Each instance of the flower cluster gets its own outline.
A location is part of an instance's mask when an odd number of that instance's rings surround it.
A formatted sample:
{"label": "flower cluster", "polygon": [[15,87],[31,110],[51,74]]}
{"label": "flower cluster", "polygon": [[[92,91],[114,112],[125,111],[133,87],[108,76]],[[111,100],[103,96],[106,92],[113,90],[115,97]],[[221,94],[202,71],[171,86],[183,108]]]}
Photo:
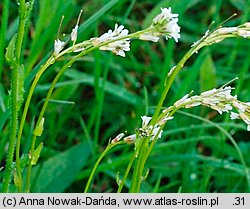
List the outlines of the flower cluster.
{"label": "flower cluster", "polygon": [[[158,140],[162,135],[161,125],[162,125],[167,121],[172,119],[174,118],[167,115],[163,118],[157,123],[154,126],[150,125],[149,124],[152,118],[147,116],[143,116],[141,117],[142,121],[142,127],[138,129],[139,134],[138,138],[145,138],[150,137],[150,140],[154,140],[156,136]],[[134,135],[130,135],[124,138],[124,141],[128,143],[134,143],[136,139],[136,134],[132,134]]]}
{"label": "flower cluster", "polygon": [[54,46],[54,55],[57,56],[61,51],[65,45],[65,42],[62,41],[58,39],[56,41],[55,39]]}
{"label": "flower cluster", "polygon": [[177,43],[180,36],[180,28],[178,24],[178,14],[174,14],[171,12],[171,8],[161,8],[161,13],[154,18],[151,25],[150,25],[148,29],[145,30],[145,32],[139,35],[139,39],[144,40],[156,42],[159,40],[160,36],[165,36],[166,39],[173,38]]}
{"label": "flower cluster", "polygon": [[[125,30],[123,25],[118,26],[118,24],[115,24],[115,28],[114,31],[110,30],[106,33],[97,38],[93,38],[91,39],[94,46],[104,43],[107,43],[107,44],[104,45],[100,47],[100,50],[106,50],[111,51],[115,54],[120,56],[125,57],[125,55],[124,51],[129,51],[130,49],[130,43],[129,38],[127,38],[123,39],[124,36],[127,36],[129,31],[126,28]],[[112,42],[112,40],[114,40],[117,39],[119,40]],[[108,43],[107,42],[111,41]]]}
{"label": "flower cluster", "polygon": [[[132,37],[136,37],[142,40],[157,42],[162,35],[167,39],[173,38],[177,43],[180,36],[180,28],[178,24],[178,14],[174,14],[171,12],[171,8],[161,8],[161,13],[156,16],[153,20],[151,25],[147,29],[140,31],[136,32],[133,36],[133,34],[129,34],[129,30],[125,29],[123,25],[119,26],[116,22],[114,30],[110,30],[99,37],[95,37],[90,39],[92,46],[99,46],[99,50],[105,50],[110,51],[119,56],[125,57],[125,52],[130,51],[130,38]],[[73,43],[72,49],[67,51],[72,52],[79,52],[85,50],[84,42],[79,44],[75,45],[77,38],[80,17],[82,13],[82,9],[81,11],[76,24],[71,33],[71,40]],[[62,41],[57,38],[54,44],[54,56],[58,56],[67,43]]]}
{"label": "flower cluster", "polygon": [[[233,88],[229,86],[221,88],[209,90],[204,92],[199,95],[189,97],[189,94],[185,95],[184,97],[179,100],[175,102],[173,107],[178,108],[190,108],[201,105],[209,107],[217,111],[221,114],[224,112],[230,112],[230,118],[233,119],[242,119],[247,125],[247,130],[250,131],[250,103],[246,103],[242,102],[237,99],[237,95],[232,97],[231,92]],[[232,112],[233,108],[235,108],[238,113]],[[167,112],[169,111],[164,111]]]}
{"label": "flower cluster", "polygon": [[[152,117],[145,116],[141,116],[142,122],[142,127],[138,129],[138,138],[146,138],[150,137],[150,140],[154,140],[156,136],[158,140],[160,137],[161,139],[162,133],[161,126],[167,122],[169,120],[173,119],[173,117],[168,114],[167,114],[157,123],[154,126],[150,125],[149,124],[152,118]],[[126,136],[123,140],[127,143],[133,143],[136,141],[137,135],[135,134],[131,134],[133,135]],[[120,133],[110,142],[112,143],[116,143],[121,140],[124,136],[125,135],[124,133]]]}
{"label": "flower cluster", "polygon": [[245,38],[250,38],[250,22],[247,22],[237,27],[221,27],[216,30],[212,32],[211,33],[208,29],[203,37],[192,45],[191,47],[197,46],[198,44],[202,43],[201,45],[205,46],[206,45],[210,45],[214,43],[217,43],[228,37],[234,37],[239,36]]}
{"label": "flower cluster", "polygon": [[231,111],[230,117],[232,120],[237,119],[242,119],[247,125],[247,130],[250,131],[250,105],[249,101],[248,103],[241,102],[239,101],[235,101],[231,104],[235,107],[236,110],[237,108],[238,113],[232,112]]}

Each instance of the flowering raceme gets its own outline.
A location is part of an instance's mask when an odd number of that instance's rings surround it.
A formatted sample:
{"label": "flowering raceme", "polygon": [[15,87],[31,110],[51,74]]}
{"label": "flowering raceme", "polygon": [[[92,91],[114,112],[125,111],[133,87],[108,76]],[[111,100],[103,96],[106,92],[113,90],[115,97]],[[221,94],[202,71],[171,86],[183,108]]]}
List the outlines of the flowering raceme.
{"label": "flowering raceme", "polygon": [[159,40],[160,36],[164,36],[166,39],[173,38],[177,43],[180,36],[180,28],[178,24],[178,14],[175,14],[171,13],[171,8],[161,8],[161,13],[154,18],[151,25],[146,30],[145,32],[139,35],[139,39],[143,40],[156,42]]}
{"label": "flowering raceme", "polygon": [[[224,112],[230,112],[230,119],[234,120],[235,119],[242,119],[247,125],[247,130],[250,131],[250,103],[248,102],[249,103],[242,102],[237,99],[237,95],[233,96],[232,97],[231,92],[233,88],[229,86],[227,86],[222,88],[209,90],[204,92],[199,95],[194,95],[196,96],[189,97],[189,93],[182,98],[174,103],[174,105],[164,110],[163,111],[164,114],[167,114],[175,108],[179,109],[182,108],[190,108],[201,105],[206,106],[210,108],[215,110],[221,114]],[[233,107],[238,113],[233,112]]]}
{"label": "flowering raceme", "polygon": [[106,50],[111,51],[115,54],[120,56],[125,57],[125,55],[124,51],[129,51],[130,49],[130,43],[129,38],[122,39],[122,37],[127,36],[129,31],[126,28],[125,30],[123,25],[118,26],[118,24],[115,24],[115,28],[114,31],[110,30],[108,32],[97,38],[93,38],[91,39],[94,46],[98,45],[99,44],[111,41],[116,39],[120,39],[121,37],[121,40],[113,41],[115,42],[108,43],[103,46],[100,47],[100,50]]}

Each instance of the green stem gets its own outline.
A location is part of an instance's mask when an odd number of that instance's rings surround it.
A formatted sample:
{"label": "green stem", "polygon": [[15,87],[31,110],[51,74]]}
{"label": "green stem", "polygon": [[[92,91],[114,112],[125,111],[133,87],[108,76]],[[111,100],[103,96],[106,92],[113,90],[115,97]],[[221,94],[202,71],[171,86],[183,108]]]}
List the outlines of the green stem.
{"label": "green stem", "polygon": [[118,193],[120,193],[126,181],[127,177],[129,173],[133,163],[137,156],[136,153],[134,153],[131,159],[130,160],[130,161],[127,167],[123,178],[120,184],[119,185],[117,192]]}
{"label": "green stem", "polygon": [[25,0],[20,0],[19,19],[19,25],[17,38],[16,43],[16,48],[15,50],[16,58],[19,62],[20,58],[20,54],[21,55],[23,39],[25,30],[26,19],[25,15],[26,11]]}
{"label": "green stem", "polygon": [[175,78],[179,72],[183,67],[187,60],[196,52],[200,49],[200,45],[197,45],[190,49],[184,56],[179,63],[178,63],[170,76],[166,78],[167,80],[165,87],[155,111],[153,117],[151,121],[151,124],[155,124],[160,113],[160,111],[162,107],[167,95],[172,84]]}
{"label": "green stem", "polygon": [[14,66],[16,67],[12,69],[11,82],[11,113],[10,130],[10,134],[9,145],[7,155],[5,173],[4,171],[4,176],[2,188],[2,192],[5,193],[9,191],[9,187],[11,179],[12,169],[13,158],[14,154],[16,139],[16,135],[18,120],[17,98],[17,66]]}
{"label": "green stem", "polygon": [[[154,126],[156,123],[162,107],[170,88],[175,78],[186,62],[190,57],[202,47],[202,44],[200,43],[190,49],[184,56],[176,66],[175,68],[167,80],[166,85],[162,94],[159,102],[157,106],[151,121],[150,124]],[[153,141],[151,143],[149,147],[143,146],[140,148],[143,149],[139,151],[140,156],[139,157],[140,160],[138,162],[135,166],[135,174],[133,177],[131,187],[131,192],[139,192],[142,178],[143,171],[145,166],[145,164],[150,153],[157,140],[157,137],[160,131],[161,129],[162,131],[163,125],[155,137]]]}
{"label": "green stem", "polygon": [[86,185],[85,188],[84,193],[87,193],[89,189],[91,183],[97,168],[99,164],[104,157],[110,149],[119,144],[123,144],[125,142],[120,141],[122,142],[118,142],[113,144],[108,144],[106,148],[99,157],[94,166],[88,180]]}
{"label": "green stem", "polygon": [[25,103],[19,129],[17,140],[16,155],[16,161],[17,173],[20,183],[20,188],[22,188],[22,177],[20,163],[20,147],[21,143],[22,133],[26,118],[28,110],[33,93],[38,82],[41,76],[46,69],[51,65],[54,60],[53,56],[51,56],[45,64],[45,65],[42,66],[37,73],[35,78],[31,86],[29,91],[28,96]]}
{"label": "green stem", "polygon": [[4,57],[5,41],[6,34],[8,23],[9,10],[9,6],[10,0],[4,0],[3,4],[2,5],[3,9],[2,10],[1,27],[0,36],[0,42],[2,46],[0,48],[0,83],[2,78],[3,65]]}
{"label": "green stem", "polygon": [[[55,87],[55,86],[59,79],[68,68],[70,66],[77,60],[82,56],[83,56],[88,52],[90,52],[87,50],[80,53],[68,62],[59,72],[54,79],[47,94],[45,101],[41,110],[36,124],[35,127],[40,123],[45,113],[48,104],[52,93]],[[46,63],[43,68],[41,68],[38,72],[36,77],[32,84],[28,97],[26,102],[22,120],[19,132],[20,138],[18,136],[19,148],[22,134],[21,130],[23,130],[23,127],[27,113],[30,101],[36,85],[40,77],[47,68],[51,63],[52,59],[54,60],[56,58],[51,57]],[[26,183],[26,187],[25,191],[29,193],[30,187],[30,180],[32,167],[31,160],[29,162],[28,169],[28,173]],[[30,159],[32,159],[32,157],[34,153],[36,141],[36,137],[33,133],[32,143],[31,141]],[[19,151],[18,154],[17,152],[19,159]]]}
{"label": "green stem", "polygon": [[[19,15],[19,24],[16,43],[15,48],[15,57],[16,61],[15,62],[12,70],[11,81],[11,114],[10,131],[10,135],[9,146],[7,154],[6,167],[4,174],[3,184],[2,188],[2,192],[8,192],[11,179],[11,176],[12,170],[11,166],[13,162],[14,151],[15,151],[16,138],[18,123],[18,88],[18,69],[20,65],[20,58],[25,27],[26,20],[25,19],[25,14],[26,10],[25,5],[25,0],[20,0]],[[20,192],[20,187],[19,190]]]}
{"label": "green stem", "polygon": [[[136,37],[141,33],[144,31],[140,31],[132,34],[130,34],[121,38],[119,38],[103,43],[97,45],[89,48],[89,49],[84,50],[68,62],[59,72],[53,81],[46,97],[44,104],[40,113],[36,124],[39,124],[45,113],[49,100],[57,82],[59,79],[68,68],[70,66],[81,57],[100,47],[116,41],[119,40],[127,38]],[[79,44],[71,47],[63,51],[55,58],[51,57],[46,63],[38,72],[35,79],[32,84],[25,106],[20,126],[18,137],[18,150],[20,150],[20,145],[22,133],[23,128],[27,113],[31,98],[33,94],[36,85],[40,77],[50,64],[53,61],[50,59],[55,59],[63,55],[67,52],[68,53],[72,51],[74,51],[74,47],[79,46]],[[26,188],[26,192],[28,192],[30,186],[31,166],[32,168],[31,161],[28,166],[27,184]],[[32,141],[32,145],[31,149],[30,158],[32,159],[33,154],[35,148],[36,136],[33,136]],[[19,151],[17,152],[18,164],[20,169]],[[21,178],[21,172],[19,168],[19,170],[18,174]]]}

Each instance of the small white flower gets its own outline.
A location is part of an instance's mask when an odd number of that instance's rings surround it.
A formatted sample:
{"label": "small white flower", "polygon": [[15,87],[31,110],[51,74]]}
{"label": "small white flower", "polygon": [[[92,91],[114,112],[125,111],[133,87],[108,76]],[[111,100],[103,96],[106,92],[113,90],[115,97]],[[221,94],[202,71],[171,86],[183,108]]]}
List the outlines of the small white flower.
{"label": "small white flower", "polygon": [[244,104],[243,106],[240,102],[236,101],[233,101],[233,106],[238,110],[240,114],[245,112],[246,108],[245,110]]}
{"label": "small white flower", "polygon": [[250,22],[247,22],[243,24],[246,28],[250,28]]}
{"label": "small white flower", "polygon": [[208,96],[212,95],[217,92],[217,89],[211,89],[213,90],[206,91],[200,94],[203,96]]}
{"label": "small white flower", "polygon": [[[203,36],[202,38],[195,42],[191,45],[191,48],[199,44],[203,39],[207,37],[210,31],[208,29]],[[196,53],[198,53],[197,51]]]}
{"label": "small white flower", "polygon": [[76,24],[75,29],[74,27],[71,33],[71,39],[74,43],[76,41],[77,37],[78,24],[77,26]]}
{"label": "small white flower", "polygon": [[121,133],[117,135],[111,142],[111,143],[115,143],[120,141],[124,136],[126,134],[123,133]]}
{"label": "small white flower", "polygon": [[178,24],[178,14],[172,14],[171,12],[171,8],[161,8],[161,13],[154,18],[151,25],[148,27],[148,31],[145,32],[139,35],[139,39],[144,40],[156,42],[158,41],[160,36],[162,35],[165,36],[166,39],[173,38],[177,43],[180,36],[180,28]]}
{"label": "small white flower", "polygon": [[226,34],[235,32],[239,29],[236,27],[222,27],[224,28],[219,28],[217,31],[218,34]]}
{"label": "small white flower", "polygon": [[171,7],[167,8],[161,8],[161,13],[154,18],[153,21],[154,24],[162,24],[166,22],[164,21],[168,21],[173,18],[177,18],[178,16],[178,14],[172,14],[171,9]]}
{"label": "small white flower", "polygon": [[239,115],[242,120],[247,124],[247,130],[250,131],[250,119],[249,115],[243,114],[245,113],[240,113]]}
{"label": "small white flower", "polygon": [[180,28],[177,23],[178,21],[178,19],[176,18],[172,20],[166,25],[165,32],[166,39],[170,38],[174,38],[175,41],[178,42],[178,40],[180,37]]}
{"label": "small white flower", "polygon": [[141,116],[142,122],[142,127],[146,127],[149,123],[149,122],[152,118],[153,117]]}
{"label": "small white flower", "polygon": [[206,97],[202,99],[202,103],[208,105],[213,105],[218,103],[221,101],[216,97]]}
{"label": "small white flower", "polygon": [[244,29],[239,29],[238,31],[238,35],[243,37],[244,38],[249,38],[250,36],[250,31],[242,30]]}
{"label": "small white flower", "polygon": [[190,94],[187,94],[179,100],[177,100],[174,104],[175,107],[180,107],[182,104],[187,102],[191,100],[189,97],[188,99],[189,95]]}
{"label": "small white flower", "polygon": [[130,135],[124,138],[124,141],[127,143],[134,143],[136,139],[136,134],[132,134],[134,135]]}
{"label": "small white flower", "polygon": [[160,34],[156,32],[146,32],[144,33],[139,35],[139,39],[142,40],[156,42],[160,41],[159,40],[159,38]]}
{"label": "small white flower", "polygon": [[155,126],[153,130],[152,137],[149,139],[151,140],[155,139],[154,138],[157,134],[159,132],[158,136],[157,137],[158,139],[161,138],[163,130],[162,129],[159,133],[160,128],[159,126]]}
{"label": "small white flower", "polygon": [[54,46],[54,55],[56,56],[60,53],[63,48],[65,44],[65,42],[61,41],[58,39],[56,41],[55,39]]}
{"label": "small white flower", "polygon": [[230,118],[231,120],[238,119],[240,118],[238,113],[232,112],[230,114]]}
{"label": "small white flower", "polygon": [[[127,35],[128,35],[128,30],[123,28],[125,27],[122,25],[118,26],[118,24],[115,24],[115,28],[114,31],[110,30],[108,32],[97,38],[93,38],[91,39],[94,46],[98,45],[99,44],[111,41],[115,39],[121,38]],[[120,56],[125,57],[125,55],[124,51],[130,51],[130,42],[128,38],[120,40],[119,40],[112,42],[100,47],[100,50],[106,50],[111,51],[115,54]]]}
{"label": "small white flower", "polygon": [[164,124],[168,121],[173,119],[174,117],[173,116],[169,116],[169,113],[161,119],[158,123],[160,126]]}
{"label": "small white flower", "polygon": [[201,102],[195,102],[188,104],[184,107],[186,108],[190,108],[198,106],[202,104]]}
{"label": "small white flower", "polygon": [[174,71],[176,67],[177,66],[173,66],[168,73],[168,77],[170,77]]}
{"label": "small white flower", "polygon": [[225,112],[230,112],[228,111],[232,110],[232,106],[229,104],[225,104],[224,108],[222,108],[222,111]]}
{"label": "small white flower", "polygon": [[77,48],[73,51],[76,52],[80,52],[86,49],[84,48],[86,47],[79,47],[81,48]]}

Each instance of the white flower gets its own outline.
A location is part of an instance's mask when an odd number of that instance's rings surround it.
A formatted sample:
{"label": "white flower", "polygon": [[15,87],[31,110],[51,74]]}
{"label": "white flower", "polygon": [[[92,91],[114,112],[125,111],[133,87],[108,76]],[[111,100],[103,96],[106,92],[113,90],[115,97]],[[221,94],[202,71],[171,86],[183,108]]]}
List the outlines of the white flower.
{"label": "white flower", "polygon": [[166,123],[164,122],[166,122],[173,119],[174,117],[173,116],[169,116],[169,113],[161,119],[158,123],[160,126],[164,124]]}
{"label": "white flower", "polygon": [[125,55],[124,51],[130,51],[130,43],[129,41],[119,40],[121,41],[116,41],[100,47],[100,50],[104,50],[111,51],[115,54],[120,56],[125,57]]}
{"label": "white flower", "polygon": [[232,106],[229,104],[225,104],[224,108],[222,108],[222,111],[225,112],[230,112],[228,111],[232,110]]}
{"label": "white flower", "polygon": [[136,139],[136,134],[132,134],[134,135],[130,135],[124,138],[124,141],[127,143],[134,143]]}
{"label": "white flower", "polygon": [[123,133],[121,133],[117,135],[111,142],[111,143],[115,143],[120,141],[124,136],[126,134]]}
{"label": "white flower", "polygon": [[162,35],[165,36],[166,39],[173,38],[177,43],[180,36],[180,28],[178,24],[178,14],[172,14],[171,12],[171,8],[161,8],[161,10],[162,12],[154,18],[151,25],[149,26],[147,31],[139,35],[139,39],[144,40],[156,42],[158,41],[160,36]]}
{"label": "white flower", "polygon": [[159,126],[155,126],[153,130],[152,136],[151,136],[150,140],[153,140],[154,138],[157,134],[159,132],[158,136],[157,137],[158,139],[161,138],[163,130],[162,129],[159,133],[160,127]]}
{"label": "white flower", "polygon": [[213,90],[206,91],[201,93],[202,96],[209,96],[215,93],[216,91],[217,93],[217,89],[211,89]]}
{"label": "white flower", "polygon": [[178,19],[176,18],[172,20],[166,25],[165,32],[166,39],[170,38],[174,38],[175,41],[178,42],[178,40],[180,37],[180,28],[177,23],[178,21]]}
{"label": "white flower", "polygon": [[147,41],[158,42],[160,34],[157,32],[146,32],[144,33],[139,35],[139,39]]}
{"label": "white flower", "polygon": [[236,27],[222,27],[224,28],[219,28],[217,31],[218,34],[226,34],[235,32],[239,29]]}
{"label": "white flower", "polygon": [[[93,45],[95,46],[102,43],[109,42],[113,40],[121,38],[128,35],[128,30],[123,28],[125,27],[122,25],[118,26],[118,24],[115,24],[115,28],[114,31],[110,30],[108,32],[97,38],[92,38]],[[129,38],[125,38],[127,39],[123,39],[112,42],[107,44],[100,47],[100,50],[106,50],[111,51],[115,54],[120,56],[125,57],[125,55],[124,51],[129,51],[130,49],[130,43]]]}
{"label": "white flower", "polygon": [[184,107],[186,108],[190,108],[198,106],[202,104],[201,102],[195,102],[188,104]]}
{"label": "white flower", "polygon": [[78,24],[77,26],[76,24],[75,29],[74,27],[71,33],[71,39],[74,43],[76,41],[77,37]]}
{"label": "white flower", "polygon": [[232,112],[230,114],[230,118],[231,120],[238,119],[240,118],[238,113]]}
{"label": "white flower", "polygon": [[177,66],[173,66],[168,73],[168,77],[170,77],[174,71],[176,67]]}
{"label": "white flower", "polygon": [[192,99],[188,98],[189,96],[189,94],[187,94],[179,100],[177,100],[174,104],[175,107],[179,107],[184,103],[188,102]]}
{"label": "white flower", "polygon": [[[191,45],[191,48],[199,44],[200,42],[201,44],[201,41],[205,39],[209,34],[210,31],[208,29],[203,36],[202,37],[202,38],[195,42]],[[198,53],[197,51],[196,53]]]}
{"label": "white flower", "polygon": [[239,29],[238,31],[238,35],[243,37],[244,38],[249,38],[250,36],[250,31],[242,30],[244,29]]}
{"label": "white flower", "polygon": [[243,114],[245,113],[240,113],[239,115],[242,120],[247,124],[247,130],[250,131],[250,119],[249,115]]}
{"label": "white flower", "polygon": [[154,18],[153,21],[154,24],[162,24],[166,22],[164,21],[168,21],[172,19],[173,18],[179,17],[178,16],[178,14],[172,14],[171,9],[171,7],[167,8],[161,8],[161,13]]}
{"label": "white flower", "polygon": [[142,122],[142,127],[146,127],[149,123],[149,122],[152,118],[153,117],[141,116]]}
{"label": "white flower", "polygon": [[56,56],[60,53],[63,48],[65,44],[65,42],[61,41],[58,39],[56,41],[55,39],[54,46],[54,55]]}
{"label": "white flower", "polygon": [[245,112],[246,111],[245,106],[241,104],[241,103],[237,101],[233,101],[233,106],[238,110],[240,114]]}

